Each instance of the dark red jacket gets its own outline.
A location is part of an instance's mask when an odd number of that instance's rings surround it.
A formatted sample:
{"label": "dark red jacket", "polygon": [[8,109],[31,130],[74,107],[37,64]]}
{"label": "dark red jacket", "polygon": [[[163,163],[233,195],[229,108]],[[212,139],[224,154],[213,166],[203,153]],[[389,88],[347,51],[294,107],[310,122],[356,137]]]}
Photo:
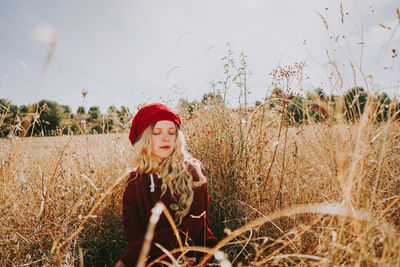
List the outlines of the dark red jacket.
{"label": "dark red jacket", "polygon": [[[138,260],[144,239],[152,209],[157,202],[161,200],[168,209],[174,219],[175,217],[175,211],[171,209],[170,204],[177,202],[172,199],[169,189],[161,198],[161,191],[162,179],[153,174],[154,188],[154,192],[151,192],[151,181],[149,173],[141,175],[133,171],[127,182],[123,197],[123,223],[129,247],[125,253],[121,256],[121,260],[128,266],[135,266]],[[216,244],[216,240],[210,229],[208,219],[206,216],[206,224],[204,218],[207,214],[208,208],[208,192],[207,183],[204,183],[200,188],[195,189],[194,198],[188,214],[184,217],[182,222],[178,227],[183,233],[187,232],[191,240],[187,240],[189,245],[204,246],[212,247]],[[159,256],[164,253],[159,248],[154,245],[155,242],[160,244],[168,250],[179,247],[175,236],[170,224],[164,214],[162,214],[156,226],[151,248],[149,255],[151,260]],[[189,171],[193,176],[195,181],[199,180],[194,169],[190,167]],[[186,241],[185,236],[181,234],[182,243]],[[206,175],[203,166],[201,165],[203,174]],[[204,213],[204,216],[198,216]]]}

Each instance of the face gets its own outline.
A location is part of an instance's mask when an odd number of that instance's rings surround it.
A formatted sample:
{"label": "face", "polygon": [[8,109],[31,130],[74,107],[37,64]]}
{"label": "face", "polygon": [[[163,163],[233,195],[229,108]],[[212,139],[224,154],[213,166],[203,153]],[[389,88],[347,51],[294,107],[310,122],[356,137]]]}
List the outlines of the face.
{"label": "face", "polygon": [[160,162],[171,155],[174,151],[174,147],[176,140],[177,134],[175,124],[174,122],[166,120],[158,121],[155,126],[152,132],[151,138],[152,142],[152,155]]}

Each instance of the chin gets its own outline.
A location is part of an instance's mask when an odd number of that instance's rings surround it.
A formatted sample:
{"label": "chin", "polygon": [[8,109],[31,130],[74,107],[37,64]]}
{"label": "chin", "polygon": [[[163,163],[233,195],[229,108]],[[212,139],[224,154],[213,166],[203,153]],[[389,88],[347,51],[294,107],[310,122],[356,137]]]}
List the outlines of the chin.
{"label": "chin", "polygon": [[172,155],[172,151],[171,153],[161,153],[156,156],[160,158],[163,160],[164,160]]}
{"label": "chin", "polygon": [[166,154],[162,155],[162,158],[165,159],[171,156],[172,154],[171,152],[170,154]]}

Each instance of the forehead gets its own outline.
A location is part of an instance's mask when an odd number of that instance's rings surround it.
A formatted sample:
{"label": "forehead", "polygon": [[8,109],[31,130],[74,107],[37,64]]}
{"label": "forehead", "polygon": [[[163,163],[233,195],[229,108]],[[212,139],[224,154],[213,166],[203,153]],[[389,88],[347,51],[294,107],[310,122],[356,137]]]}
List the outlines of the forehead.
{"label": "forehead", "polygon": [[155,124],[154,128],[167,128],[165,129],[171,128],[175,128],[175,123],[171,121],[167,120],[161,120],[163,121],[159,121]]}

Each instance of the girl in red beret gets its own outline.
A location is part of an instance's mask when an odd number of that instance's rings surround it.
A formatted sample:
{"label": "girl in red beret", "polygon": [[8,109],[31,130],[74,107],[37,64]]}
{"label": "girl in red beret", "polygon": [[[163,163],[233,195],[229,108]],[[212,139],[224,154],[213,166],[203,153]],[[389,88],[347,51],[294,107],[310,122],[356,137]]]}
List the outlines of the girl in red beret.
{"label": "girl in red beret", "polygon": [[[143,107],[137,113],[132,122],[129,137],[134,149],[134,157],[135,170],[131,173],[126,185],[123,197],[123,223],[129,247],[115,266],[135,266],[138,260],[151,214],[151,210],[158,201],[162,201],[165,206],[173,217],[180,233],[182,241],[188,245],[203,246],[211,247],[216,244],[216,240],[210,229],[207,213],[208,209],[208,195],[207,182],[203,165],[199,160],[192,158],[186,150],[184,137],[181,131],[181,121],[178,115],[164,104],[154,103]],[[164,253],[155,243],[169,250],[179,247],[176,237],[172,228],[166,217],[162,214],[156,226],[147,262],[153,260]],[[186,265],[193,266],[197,261],[196,257],[186,257]]]}

